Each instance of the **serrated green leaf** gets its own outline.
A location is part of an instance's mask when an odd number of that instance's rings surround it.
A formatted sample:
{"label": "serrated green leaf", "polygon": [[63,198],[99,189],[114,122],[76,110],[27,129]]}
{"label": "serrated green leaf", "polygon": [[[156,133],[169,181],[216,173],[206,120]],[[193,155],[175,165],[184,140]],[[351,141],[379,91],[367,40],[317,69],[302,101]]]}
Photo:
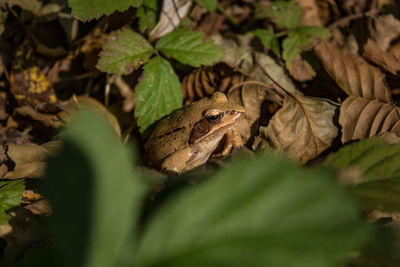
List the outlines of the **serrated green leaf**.
{"label": "serrated green leaf", "polygon": [[149,223],[137,251],[137,266],[289,266],[319,267],[334,266],[334,262],[337,257],[360,246],[368,237],[367,225],[359,219],[357,207],[352,200],[344,196],[334,183],[330,171],[302,169],[288,161],[265,155],[255,159],[238,161],[197,186],[172,197],[153,218]]}
{"label": "serrated green leaf", "polygon": [[353,166],[358,166],[363,173],[363,177],[362,181],[370,181],[400,176],[400,169],[398,165],[400,161],[400,144],[389,144],[385,141],[377,137],[371,137],[373,138],[364,139],[346,146],[335,153],[330,155],[325,161],[325,165],[329,166],[335,170],[340,170],[346,167]]}
{"label": "serrated green leaf", "polygon": [[140,131],[143,132],[152,124],[181,106],[182,102],[182,93],[179,79],[169,62],[160,57],[154,57],[143,67],[144,71],[142,79],[135,89],[135,94],[136,104],[135,115],[138,119],[138,123],[140,127]]}
{"label": "serrated green leaf", "polygon": [[158,2],[157,0],[144,0],[142,5],[138,8],[136,15],[138,16],[139,20],[139,30],[142,32],[149,30],[155,26],[157,21],[157,15],[159,11]]}
{"label": "serrated green leaf", "polygon": [[348,192],[360,199],[364,209],[369,210],[381,210],[389,212],[394,212],[392,211],[400,212],[400,177],[395,177],[397,178],[384,179],[376,181],[362,183],[357,185],[346,188]]}
{"label": "serrated green leaf", "polygon": [[116,11],[124,11],[130,7],[130,6],[137,7],[142,4],[142,0],[116,0],[112,1],[106,0],[87,0],[83,1],[79,0],[68,0],[69,5],[72,10],[72,14],[78,18],[85,21],[101,17],[103,15],[108,15]]}
{"label": "serrated green leaf", "polygon": [[318,26],[302,26],[298,28],[289,31],[288,37],[284,40],[282,45],[283,49],[282,56],[289,68],[292,62],[299,54],[307,49],[307,46],[311,45],[313,41],[317,38],[325,38],[331,35],[327,28]]}
{"label": "serrated green leaf", "polygon": [[264,8],[259,7],[257,11],[257,18],[261,18],[268,17],[277,24],[289,29],[295,28],[298,24],[300,19],[302,10],[300,6],[292,2],[280,1],[275,1],[268,6]]}
{"label": "serrated green leaf", "polygon": [[263,45],[272,50],[275,54],[279,55],[280,53],[279,42],[278,40],[273,33],[267,30],[259,29],[257,29],[251,32],[260,39]]}
{"label": "serrated green leaf", "polygon": [[134,226],[137,221],[142,198],[146,190],[144,184],[136,170],[132,168],[132,160],[128,151],[121,143],[104,116],[100,112],[84,111],[77,113],[64,134],[64,148],[59,155],[49,160],[46,178],[43,182],[42,187],[43,192],[54,208],[54,213],[49,218],[50,229],[57,241],[54,245],[54,250],[63,263],[50,266],[119,266],[125,248],[131,246],[134,234]]}
{"label": "serrated green leaf", "polygon": [[216,10],[218,3],[218,1],[216,0],[199,0],[200,3],[210,12],[214,12]]}
{"label": "serrated green leaf", "polygon": [[[400,170],[399,166],[400,158],[400,144],[389,144],[385,141],[377,137],[366,139],[351,144],[344,147],[334,154],[329,155],[324,164],[333,169],[341,172],[342,182],[352,185],[348,187],[349,191],[363,200],[364,208],[371,209],[381,209],[389,211],[400,211]],[[350,179],[350,182],[345,181]]]}
{"label": "serrated green leaf", "polygon": [[7,211],[11,209],[20,205],[21,200],[23,191],[24,191],[24,182],[21,180],[15,180],[13,181],[0,181],[0,226],[4,223],[9,219],[9,215],[6,214]]}
{"label": "serrated green leaf", "polygon": [[156,44],[156,49],[157,49],[183,63],[196,67],[203,65],[209,65],[221,59],[223,52],[212,40],[203,41],[204,37],[202,33],[197,31],[191,31],[185,28],[178,29],[162,37]]}
{"label": "serrated green leaf", "polygon": [[114,32],[109,36],[106,43],[103,47],[99,60],[96,67],[102,71],[110,73],[115,73],[121,75],[130,73],[148,61],[154,50],[151,44],[141,35],[129,29],[125,29],[120,31]]}

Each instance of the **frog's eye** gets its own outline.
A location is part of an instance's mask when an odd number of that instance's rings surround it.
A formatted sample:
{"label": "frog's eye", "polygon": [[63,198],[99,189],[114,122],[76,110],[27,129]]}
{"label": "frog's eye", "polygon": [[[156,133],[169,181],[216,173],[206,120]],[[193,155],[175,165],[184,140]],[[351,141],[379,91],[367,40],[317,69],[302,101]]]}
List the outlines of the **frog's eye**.
{"label": "frog's eye", "polygon": [[214,123],[212,124],[219,123],[221,121],[222,115],[220,114],[214,114],[216,115],[211,114],[207,116],[206,119],[209,123]]}

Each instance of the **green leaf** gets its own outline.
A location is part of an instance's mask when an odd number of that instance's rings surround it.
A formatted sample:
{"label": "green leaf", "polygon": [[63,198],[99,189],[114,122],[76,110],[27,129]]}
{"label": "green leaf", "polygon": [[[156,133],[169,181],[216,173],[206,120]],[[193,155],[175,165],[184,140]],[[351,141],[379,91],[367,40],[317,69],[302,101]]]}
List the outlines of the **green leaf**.
{"label": "green leaf", "polygon": [[213,12],[217,9],[218,3],[218,1],[216,0],[199,0],[199,1],[209,12]]}
{"label": "green leaf", "polygon": [[279,42],[278,40],[273,33],[267,30],[259,29],[257,29],[251,32],[260,39],[263,45],[272,50],[275,54],[279,55],[280,53]]}
{"label": "green leaf", "polygon": [[302,26],[294,30],[290,30],[287,38],[284,40],[282,45],[283,49],[282,56],[285,61],[287,66],[291,67],[290,66],[292,62],[299,54],[307,49],[307,46],[311,45],[313,41],[317,38],[325,38],[331,35],[327,28],[319,26]]}
{"label": "green leaf", "polygon": [[136,104],[135,115],[138,119],[138,123],[140,127],[140,131],[143,133],[149,126],[158,120],[181,106],[182,100],[182,93],[179,79],[169,62],[160,57],[154,57],[144,67],[144,75],[142,79],[135,89],[135,94]]}
{"label": "green leaf", "polygon": [[134,226],[137,222],[142,198],[146,190],[143,182],[137,171],[132,168],[132,159],[127,150],[121,143],[104,116],[98,112],[84,110],[78,113],[68,127],[64,135],[64,148],[60,154],[48,161],[48,172],[42,186],[42,190],[54,208],[54,213],[49,218],[49,225],[56,240],[54,244],[54,250],[64,264],[51,266],[117,266],[123,256],[126,247],[130,248],[134,235]]}
{"label": "green leaf", "polygon": [[363,200],[364,209],[377,209],[389,211],[400,211],[400,169],[398,165],[400,161],[400,144],[390,144],[378,137],[373,138],[365,139],[351,144],[344,147],[334,154],[329,155],[324,164],[333,169],[341,172],[342,183],[351,185],[347,189],[353,194]]}
{"label": "green leaf", "polygon": [[197,31],[193,32],[185,28],[181,28],[183,29],[178,29],[164,36],[160,39],[156,45],[156,49],[157,49],[183,63],[190,65],[194,67],[198,67],[201,65],[210,65],[214,62],[220,60],[223,55],[222,50],[218,46],[214,44],[212,40],[203,41],[204,37],[202,33]]}
{"label": "green leaf", "polygon": [[84,0],[86,1],[78,0],[68,0],[69,5],[72,10],[72,14],[78,18],[85,21],[101,17],[103,15],[108,15],[112,13],[117,10],[124,11],[130,7],[130,6],[137,7],[142,4],[142,0],[116,0],[112,1],[104,0]]}
{"label": "green leaf", "polygon": [[129,29],[125,29],[120,31],[114,32],[109,36],[106,43],[103,47],[100,57],[96,67],[102,71],[110,73],[115,73],[121,75],[130,73],[148,61],[149,57],[153,54],[154,50],[150,43],[141,35]]}
{"label": "green leaf", "polygon": [[371,137],[373,138],[364,139],[346,146],[335,153],[330,155],[325,161],[325,165],[337,170],[341,170],[344,168],[351,166],[358,166],[362,174],[362,182],[395,177],[400,175],[400,169],[398,165],[400,161],[400,144],[389,144],[385,141],[377,137]]}
{"label": "green leaf", "polygon": [[137,251],[137,266],[305,266],[309,267],[334,266],[334,262],[337,257],[360,247],[369,234],[366,224],[359,219],[357,207],[353,201],[342,193],[334,183],[330,172],[299,168],[289,161],[265,155],[254,159],[237,161],[228,168],[222,170],[202,183],[170,198],[148,224]]}
{"label": "green leaf", "polygon": [[138,16],[139,20],[139,30],[142,32],[149,30],[155,26],[157,21],[157,16],[159,9],[157,0],[144,0],[142,5],[137,9],[137,11],[136,15]]}
{"label": "green leaf", "polygon": [[9,219],[9,215],[6,214],[7,211],[11,209],[20,205],[21,200],[23,191],[24,191],[24,183],[22,180],[6,181],[2,180],[4,181],[0,181],[0,226],[4,223]]}
{"label": "green leaf", "polygon": [[300,6],[292,2],[280,1],[275,1],[265,8],[259,7],[257,13],[257,18],[262,18],[267,17],[277,24],[289,29],[295,28],[298,24],[300,19],[302,10]]}

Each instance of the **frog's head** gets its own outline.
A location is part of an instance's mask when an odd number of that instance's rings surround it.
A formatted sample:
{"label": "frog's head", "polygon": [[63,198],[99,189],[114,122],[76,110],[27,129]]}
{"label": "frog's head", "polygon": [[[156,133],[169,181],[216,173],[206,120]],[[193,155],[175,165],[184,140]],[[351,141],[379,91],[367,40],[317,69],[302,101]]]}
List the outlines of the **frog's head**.
{"label": "frog's head", "polygon": [[208,101],[208,105],[203,110],[201,119],[194,125],[192,130],[190,134],[189,143],[190,144],[199,142],[212,135],[221,133],[221,131],[225,132],[229,128],[233,126],[240,117],[244,114],[245,110],[243,106],[233,103],[229,102],[224,94],[220,92],[216,92],[210,97],[210,101]]}

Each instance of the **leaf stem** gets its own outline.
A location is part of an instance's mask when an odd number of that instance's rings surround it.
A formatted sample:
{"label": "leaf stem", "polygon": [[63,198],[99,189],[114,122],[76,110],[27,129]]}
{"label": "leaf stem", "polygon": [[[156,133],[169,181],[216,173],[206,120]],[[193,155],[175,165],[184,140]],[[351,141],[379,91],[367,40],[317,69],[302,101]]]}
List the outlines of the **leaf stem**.
{"label": "leaf stem", "polygon": [[281,31],[283,32],[276,33],[275,36],[277,38],[279,38],[288,34],[288,31]]}
{"label": "leaf stem", "polygon": [[237,20],[224,9],[226,8],[222,7],[218,2],[217,9],[217,10],[221,12],[233,25],[237,26],[239,24]]}

